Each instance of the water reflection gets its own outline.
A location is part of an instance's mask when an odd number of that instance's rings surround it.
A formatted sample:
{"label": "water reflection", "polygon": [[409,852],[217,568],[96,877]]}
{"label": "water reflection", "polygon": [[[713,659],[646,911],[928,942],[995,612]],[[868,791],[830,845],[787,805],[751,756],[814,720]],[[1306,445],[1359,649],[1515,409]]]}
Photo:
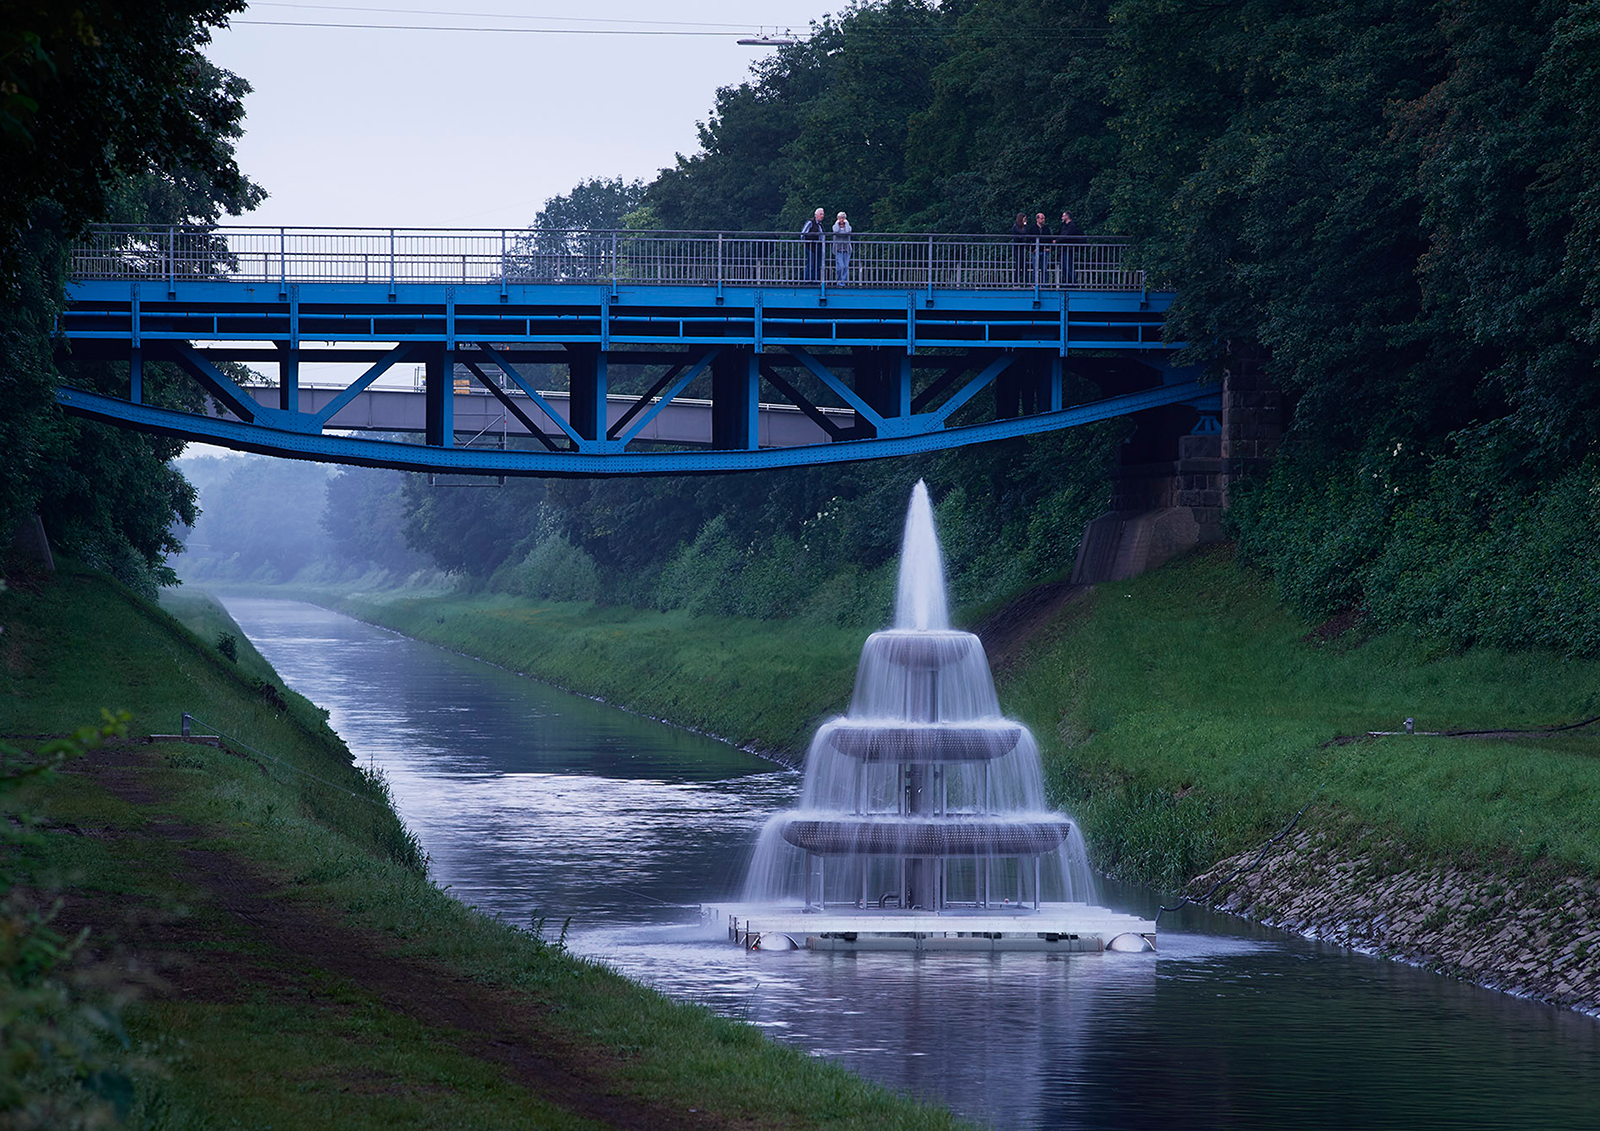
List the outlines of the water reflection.
{"label": "water reflection", "polygon": [[[571,916],[570,944],[668,992],[747,1019],[786,1041],[1001,1128],[1594,1127],[1591,1098],[1600,1082],[1600,1026],[1591,1020],[1190,909],[1164,919],[1160,954],[1102,956],[749,953],[727,943],[724,924],[700,925],[694,906],[736,892],[749,848],[767,817],[795,804],[800,778],[721,743],[651,722],[311,606],[229,598],[227,608],[290,684],[330,711],[330,721],[360,758],[385,768],[403,814],[432,857],[435,878],[465,901],[521,924],[543,915],[552,931]],[[1107,903],[1134,914],[1154,914],[1153,894],[1109,884]]]}

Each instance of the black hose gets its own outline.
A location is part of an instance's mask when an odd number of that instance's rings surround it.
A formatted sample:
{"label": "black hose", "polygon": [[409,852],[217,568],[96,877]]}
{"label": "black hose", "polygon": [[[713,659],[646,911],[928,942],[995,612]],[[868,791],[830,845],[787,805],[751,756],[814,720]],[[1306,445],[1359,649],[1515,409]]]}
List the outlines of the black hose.
{"label": "black hose", "polygon": [[1162,913],[1176,911],[1189,904],[1206,904],[1222,886],[1247,871],[1253,870],[1261,864],[1270,848],[1284,838],[1296,825],[1304,813],[1315,801],[1315,794],[1312,799],[1307,801],[1282,830],[1265,842],[1254,860],[1247,865],[1242,865],[1212,885],[1210,889],[1197,899],[1182,895],[1178,904],[1171,906],[1159,906],[1154,922],[1158,924]]}

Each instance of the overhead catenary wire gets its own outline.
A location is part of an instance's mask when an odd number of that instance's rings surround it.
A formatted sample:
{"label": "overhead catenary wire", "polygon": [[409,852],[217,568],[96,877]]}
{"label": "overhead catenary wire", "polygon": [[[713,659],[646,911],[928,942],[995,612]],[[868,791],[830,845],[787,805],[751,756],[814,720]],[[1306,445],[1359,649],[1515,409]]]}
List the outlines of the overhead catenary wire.
{"label": "overhead catenary wire", "polygon": [[401,16],[439,16],[461,19],[496,19],[547,23],[605,24],[648,25],[652,26],[718,28],[730,31],[746,31],[749,24],[741,23],[612,17],[561,16],[497,12],[466,12],[445,10],[330,4],[319,5],[283,2],[279,0],[261,0],[251,5],[256,8],[268,7],[320,12],[336,11]]}
{"label": "overhead catenary wire", "polygon": [[[386,23],[351,20],[276,19],[234,18],[227,25],[345,30],[459,32],[486,34],[624,36],[719,38],[749,32],[750,24],[606,17],[544,16],[507,13],[459,13],[433,9],[414,9],[345,5],[304,5],[285,3],[269,3],[256,6],[325,12],[341,11],[394,16],[440,16],[458,20],[539,21],[554,24],[601,24],[622,26],[514,26],[504,23],[489,24],[392,22]],[[851,24],[845,34],[851,37],[920,39],[947,38],[958,34],[987,39],[1065,40],[1083,38],[1103,38],[1114,31],[1109,27],[1080,27],[1065,29],[1033,29],[1010,31],[983,29],[873,27]],[[769,21],[761,27],[791,27],[795,24]],[[846,29],[838,23],[824,27],[835,33]],[[809,42],[805,37],[795,37],[802,43]]]}

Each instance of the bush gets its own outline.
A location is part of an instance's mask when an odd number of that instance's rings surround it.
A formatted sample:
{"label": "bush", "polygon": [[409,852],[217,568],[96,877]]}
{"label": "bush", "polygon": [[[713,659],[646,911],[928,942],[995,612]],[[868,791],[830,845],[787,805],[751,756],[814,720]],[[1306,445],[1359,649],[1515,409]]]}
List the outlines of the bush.
{"label": "bush", "polygon": [[656,606],[663,610],[682,608],[695,615],[731,615],[736,611],[738,579],[744,565],[743,557],[732,541],[725,516],[718,515],[705,523],[693,542],[680,548],[664,569],[656,587]]}
{"label": "bush", "polygon": [[1600,656],[1600,458],[1553,476],[1516,468],[1517,446],[1492,435],[1457,438],[1454,446],[1423,464],[1408,460],[1398,443],[1321,460],[1291,450],[1264,479],[1236,492],[1229,519],[1237,535],[1240,559],[1267,569],[1284,598],[1307,618],[1319,620],[1349,609],[1363,609],[1375,631],[1411,624],[1458,647],[1481,643],[1512,649],[1547,646],[1573,656]]}
{"label": "bush", "polygon": [[219,633],[216,640],[217,651],[231,662],[237,664],[237,640],[234,634],[225,631]]}
{"label": "bush", "polygon": [[541,600],[576,601],[592,601],[598,598],[600,590],[599,572],[595,560],[560,534],[547,534],[512,565],[502,566],[491,579],[491,588]]}

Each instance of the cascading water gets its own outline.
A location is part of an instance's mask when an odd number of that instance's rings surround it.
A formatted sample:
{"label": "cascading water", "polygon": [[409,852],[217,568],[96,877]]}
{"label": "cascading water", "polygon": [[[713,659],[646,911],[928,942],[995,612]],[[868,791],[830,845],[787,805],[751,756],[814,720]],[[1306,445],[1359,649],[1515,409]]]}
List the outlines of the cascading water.
{"label": "cascading water", "polygon": [[919,481],[913,492],[904,532],[894,628],[872,634],[863,649],[850,710],[819,728],[808,753],[800,807],[770,819],[753,855],[744,897],[749,904],[803,904],[806,909],[842,908],[1028,913],[1047,903],[1095,903],[1094,881],[1075,822],[1046,805],[1038,750],[1027,728],[1002,716],[985,654],[977,636],[950,629],[943,566],[927,488]]}

